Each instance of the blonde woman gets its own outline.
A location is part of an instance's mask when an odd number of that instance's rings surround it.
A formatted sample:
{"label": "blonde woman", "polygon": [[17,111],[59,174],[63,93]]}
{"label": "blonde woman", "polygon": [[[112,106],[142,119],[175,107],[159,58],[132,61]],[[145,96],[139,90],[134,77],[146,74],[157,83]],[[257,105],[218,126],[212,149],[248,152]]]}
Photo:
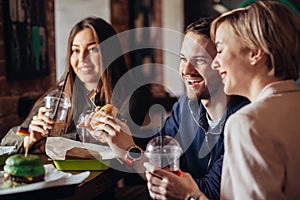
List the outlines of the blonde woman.
{"label": "blonde woman", "polygon": [[225,126],[224,139],[225,151],[221,182],[221,199],[300,199],[300,192],[299,188],[300,180],[300,157],[299,153],[300,139],[300,91],[295,82],[299,75],[300,57],[300,21],[290,8],[282,3],[274,1],[257,1],[245,8],[237,9],[223,15],[216,19],[212,24],[211,35],[217,47],[217,54],[213,62],[213,68],[218,71],[224,84],[224,92],[229,95],[241,95],[246,97],[252,102],[238,111],[229,118]]}

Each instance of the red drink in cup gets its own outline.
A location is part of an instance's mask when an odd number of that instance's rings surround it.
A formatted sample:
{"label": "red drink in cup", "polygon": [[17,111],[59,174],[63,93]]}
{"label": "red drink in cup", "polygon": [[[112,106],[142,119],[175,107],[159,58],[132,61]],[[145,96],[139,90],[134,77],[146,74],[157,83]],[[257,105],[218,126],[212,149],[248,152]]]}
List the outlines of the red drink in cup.
{"label": "red drink in cup", "polygon": [[148,144],[146,148],[145,154],[148,159],[149,159],[149,163],[156,167],[160,168],[165,169],[174,173],[179,176],[182,176],[179,165],[179,160],[182,153],[182,150],[178,142],[173,138],[169,136],[164,136],[164,139],[160,136],[157,137],[152,139]]}
{"label": "red drink in cup", "polygon": [[182,177],[183,175],[183,174],[180,169],[176,170],[171,169],[167,167],[163,168],[163,169],[173,173],[178,176]]}

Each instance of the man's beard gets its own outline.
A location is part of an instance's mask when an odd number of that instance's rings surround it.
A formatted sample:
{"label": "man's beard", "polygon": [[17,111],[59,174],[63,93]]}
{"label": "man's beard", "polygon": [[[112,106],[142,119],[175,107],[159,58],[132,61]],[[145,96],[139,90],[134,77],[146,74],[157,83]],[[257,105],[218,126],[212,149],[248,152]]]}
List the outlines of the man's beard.
{"label": "man's beard", "polygon": [[192,100],[198,100],[198,101],[200,100],[209,99],[211,96],[209,91],[207,87],[200,89],[196,91],[195,90],[187,89],[187,97]]}

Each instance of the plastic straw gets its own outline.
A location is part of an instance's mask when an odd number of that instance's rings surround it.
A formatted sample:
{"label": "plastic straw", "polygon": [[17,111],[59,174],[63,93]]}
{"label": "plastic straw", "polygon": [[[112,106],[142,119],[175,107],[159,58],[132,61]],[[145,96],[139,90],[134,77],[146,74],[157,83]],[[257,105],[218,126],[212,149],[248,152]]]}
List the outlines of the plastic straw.
{"label": "plastic straw", "polygon": [[161,117],[161,149],[163,152],[164,144],[164,114],[162,110]]}
{"label": "plastic straw", "polygon": [[[61,88],[57,103],[56,104],[53,117],[53,119],[54,121],[57,115],[58,110],[60,102],[61,99],[64,91],[68,76],[69,76],[69,72],[67,72],[66,75],[62,88]],[[50,133],[49,134],[50,136]]]}

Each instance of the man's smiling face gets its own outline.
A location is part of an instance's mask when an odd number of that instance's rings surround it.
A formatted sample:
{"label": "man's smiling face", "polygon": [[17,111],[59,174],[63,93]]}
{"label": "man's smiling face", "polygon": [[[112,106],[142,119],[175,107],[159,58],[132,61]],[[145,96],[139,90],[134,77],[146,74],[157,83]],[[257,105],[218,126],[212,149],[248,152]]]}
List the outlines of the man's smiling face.
{"label": "man's smiling face", "polygon": [[206,37],[207,36],[197,34],[192,32],[188,32],[185,36],[182,45],[180,53],[180,73],[185,84],[186,88],[186,93],[189,99],[207,99],[211,97],[218,89],[223,89],[223,85],[219,76],[217,72],[211,69],[211,65],[212,61],[216,54],[216,50],[214,44],[211,39]]}

